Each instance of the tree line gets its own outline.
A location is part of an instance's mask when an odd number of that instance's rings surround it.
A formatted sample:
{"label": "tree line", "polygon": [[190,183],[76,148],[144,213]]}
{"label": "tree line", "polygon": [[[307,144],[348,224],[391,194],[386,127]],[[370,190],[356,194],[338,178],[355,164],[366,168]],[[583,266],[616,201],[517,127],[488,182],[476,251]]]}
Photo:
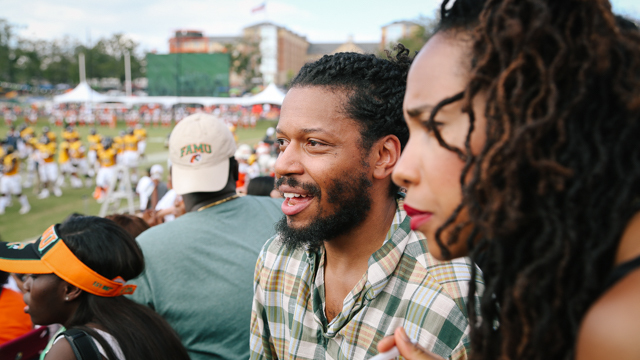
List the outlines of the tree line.
{"label": "tree line", "polygon": [[133,79],[144,76],[145,70],[144,54],[139,54],[139,44],[122,34],[118,33],[108,38],[102,38],[88,46],[73,38],[66,36],[60,39],[48,40],[22,38],[16,34],[16,26],[4,19],[0,19],[0,81],[21,84],[28,84],[34,86],[63,84],[76,85],[79,81],[78,55],[84,52],[87,79],[96,78],[118,78],[123,84],[125,79],[124,54],[128,51],[131,55],[131,73]]}

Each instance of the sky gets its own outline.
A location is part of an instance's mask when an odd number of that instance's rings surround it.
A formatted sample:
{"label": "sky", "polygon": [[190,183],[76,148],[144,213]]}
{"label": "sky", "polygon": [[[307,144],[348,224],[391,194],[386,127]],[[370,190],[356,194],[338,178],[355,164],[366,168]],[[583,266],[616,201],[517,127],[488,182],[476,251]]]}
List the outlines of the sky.
{"label": "sky", "polygon": [[[206,36],[240,36],[243,28],[266,20],[285,27],[315,43],[328,42],[345,42],[351,35],[355,42],[380,42],[381,27],[396,20],[413,20],[421,15],[432,17],[442,0],[326,0],[316,1],[294,0],[192,0],[110,0],[106,1],[82,0],[0,0],[0,17],[17,26],[17,32],[21,37],[50,40],[70,36],[86,44],[117,33],[123,33],[139,43],[141,51],[168,52],[168,40],[176,29],[202,30]],[[640,19],[640,0],[612,0],[614,11]],[[252,13],[252,9],[266,2],[266,11]]]}

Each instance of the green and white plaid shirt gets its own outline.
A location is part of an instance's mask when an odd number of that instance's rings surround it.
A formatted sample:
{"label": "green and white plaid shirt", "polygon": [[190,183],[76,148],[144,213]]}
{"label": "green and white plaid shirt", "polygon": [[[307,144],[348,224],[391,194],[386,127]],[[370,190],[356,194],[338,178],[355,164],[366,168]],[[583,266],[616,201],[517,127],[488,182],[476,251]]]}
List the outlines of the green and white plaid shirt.
{"label": "green and white plaid shirt", "polygon": [[[314,252],[302,250],[288,251],[278,240],[277,234],[265,244],[256,263],[250,346],[252,359],[366,359],[378,354],[376,347],[379,340],[393,333],[397,327],[403,326],[410,337],[424,347],[445,358],[466,359],[469,348],[469,328],[466,303],[469,282],[471,278],[471,264],[467,258],[444,262],[436,260],[429,254],[423,234],[410,231],[409,219],[403,209],[399,206],[383,246],[370,257],[368,270],[343,301],[342,312],[328,324],[324,313],[324,249]],[[480,274],[475,280],[480,293],[484,287]]]}

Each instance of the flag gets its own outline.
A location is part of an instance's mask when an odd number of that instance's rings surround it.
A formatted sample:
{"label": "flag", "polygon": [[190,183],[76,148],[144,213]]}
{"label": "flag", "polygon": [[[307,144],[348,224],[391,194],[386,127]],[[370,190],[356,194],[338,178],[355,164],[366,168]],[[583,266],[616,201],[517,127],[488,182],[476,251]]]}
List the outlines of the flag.
{"label": "flag", "polygon": [[251,12],[252,14],[258,12],[267,10],[266,9],[266,2],[258,6],[251,9]]}

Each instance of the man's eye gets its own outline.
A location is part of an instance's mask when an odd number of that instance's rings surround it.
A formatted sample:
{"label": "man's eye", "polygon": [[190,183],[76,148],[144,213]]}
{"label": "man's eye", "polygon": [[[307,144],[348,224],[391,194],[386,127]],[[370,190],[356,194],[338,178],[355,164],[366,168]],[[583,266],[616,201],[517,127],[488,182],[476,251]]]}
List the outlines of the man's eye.
{"label": "man's eye", "polygon": [[325,145],[325,144],[315,140],[308,140],[307,144],[313,147],[317,147]]}
{"label": "man's eye", "polygon": [[277,139],[276,141],[277,143],[280,147],[285,146],[288,144],[288,141],[284,139]]}

